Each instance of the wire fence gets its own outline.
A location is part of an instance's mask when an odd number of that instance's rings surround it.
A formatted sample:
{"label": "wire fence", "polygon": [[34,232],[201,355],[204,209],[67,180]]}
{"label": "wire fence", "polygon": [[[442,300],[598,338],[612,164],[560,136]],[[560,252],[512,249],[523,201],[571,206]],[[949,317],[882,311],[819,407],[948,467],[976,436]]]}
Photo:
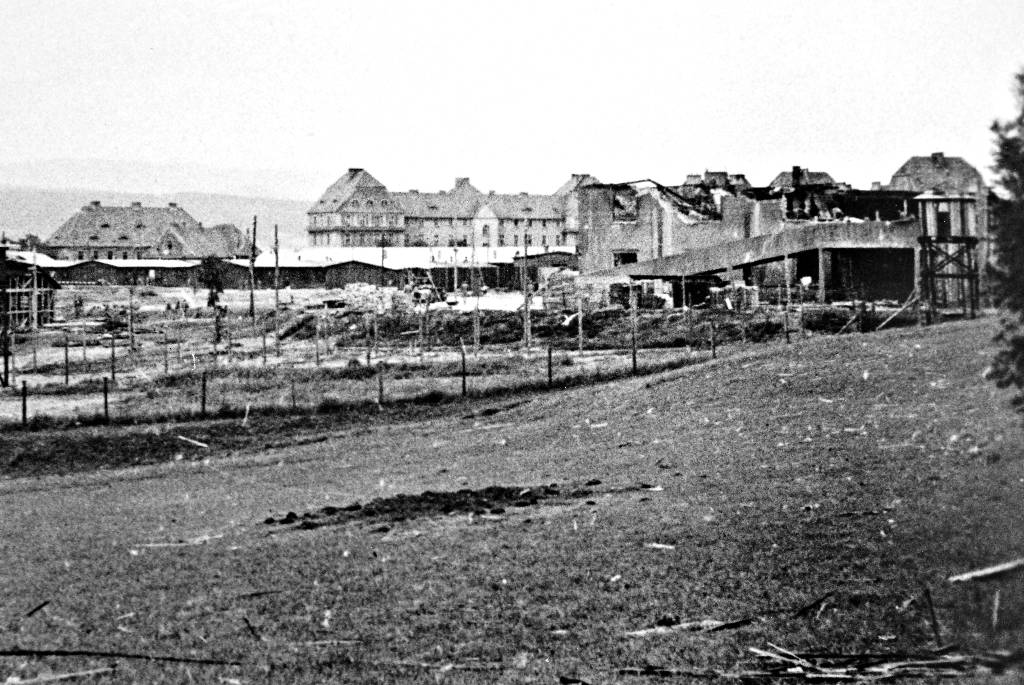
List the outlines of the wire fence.
{"label": "wire fence", "polygon": [[117,330],[90,329],[87,325],[40,331],[15,339],[8,362],[8,387],[0,391],[0,425],[5,429],[36,429],[49,427],[181,421],[287,412],[296,413],[340,411],[390,403],[431,403],[551,388],[565,388],[696,364],[717,357],[722,345],[753,344],[772,340],[789,342],[814,332],[869,330],[865,311],[833,311],[827,308],[762,306],[748,311],[620,310],[614,314],[589,313],[581,325],[534,329],[533,339],[540,342],[528,350],[516,343],[443,344],[420,329],[381,338],[382,321],[370,326],[338,326],[323,311],[289,338],[281,339],[272,318],[204,317],[150,320]]}

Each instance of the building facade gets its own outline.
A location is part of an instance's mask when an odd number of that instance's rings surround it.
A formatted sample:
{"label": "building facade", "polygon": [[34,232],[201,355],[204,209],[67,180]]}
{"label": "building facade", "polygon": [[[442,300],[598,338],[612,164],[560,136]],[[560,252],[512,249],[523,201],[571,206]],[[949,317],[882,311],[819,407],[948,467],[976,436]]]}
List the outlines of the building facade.
{"label": "building facade", "polygon": [[352,168],[328,189],[308,211],[310,242],[313,246],[403,246],[532,247],[576,247],[579,228],[578,190],[597,180],[586,174],[575,174],[552,195],[483,193],[472,185],[469,178],[457,178],[451,190],[430,193],[417,191],[391,192],[365,169]]}

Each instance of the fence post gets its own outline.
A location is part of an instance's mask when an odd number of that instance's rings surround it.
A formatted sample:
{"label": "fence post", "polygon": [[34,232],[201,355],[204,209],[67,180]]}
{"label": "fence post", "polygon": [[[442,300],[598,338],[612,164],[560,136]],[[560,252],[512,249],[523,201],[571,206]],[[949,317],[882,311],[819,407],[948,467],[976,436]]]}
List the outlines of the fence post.
{"label": "fence post", "polygon": [[578,353],[582,356],[584,345],[583,316],[584,318],[583,309],[583,300],[582,296],[577,296],[577,303],[578,325],[578,338],[577,343],[578,349]]}
{"label": "fence post", "polygon": [[265,367],[267,363],[267,346],[266,333],[265,326],[261,326],[262,340],[262,362]]}
{"label": "fence post", "polygon": [[165,375],[169,373],[169,360],[168,337],[165,329],[163,332],[163,349],[164,371]]}
{"label": "fence post", "polygon": [[294,411],[297,407],[296,389],[294,377],[291,380],[291,400],[292,408]]}
{"label": "fence post", "polygon": [[786,343],[789,344],[790,342],[790,334],[788,316],[788,307],[784,310],[783,321],[783,325],[785,332]]}
{"label": "fence post", "polygon": [[65,385],[69,385],[69,334],[65,331],[64,344],[64,367]]}
{"label": "fence post", "polygon": [[711,350],[712,354],[712,360],[717,358],[716,326],[716,322],[712,320],[711,322],[710,335]]}
{"label": "fence post", "polygon": [[637,310],[638,306],[638,298],[631,285],[630,287],[630,308],[631,330],[632,358],[632,374],[636,375],[638,370],[637,359],[637,328],[638,324],[637,320],[638,314]]}
{"label": "fence post", "polygon": [[82,345],[82,361],[87,363],[87,341],[86,328],[83,322],[82,329],[81,341]]}
{"label": "fence post", "polygon": [[37,345],[38,331],[32,331],[32,367],[33,373],[37,372]]}
{"label": "fence post", "polygon": [[110,339],[111,353],[111,383],[116,383],[116,335],[112,330]]}
{"label": "fence post", "polygon": [[27,383],[23,379],[22,384],[22,423],[23,427],[27,427],[28,423],[27,412]]}
{"label": "fence post", "polygon": [[382,406],[384,403],[384,371],[385,365],[378,366],[378,371],[377,375],[378,379],[378,398],[377,402],[378,406]]}
{"label": "fence post", "polygon": [[108,384],[108,378],[103,376],[103,402],[104,422],[109,424],[109,414],[108,395],[109,391]]}
{"label": "fence post", "polygon": [[206,416],[207,398],[207,372],[203,370],[201,378],[201,401],[200,414],[203,418]]}
{"label": "fence post", "polygon": [[553,349],[550,341],[548,346],[547,381],[547,387],[550,389],[553,385]]}
{"label": "fence post", "polygon": [[183,361],[182,352],[181,337],[180,330],[176,338],[177,356],[179,364]]}
{"label": "fence post", "polygon": [[315,337],[314,341],[315,345],[315,362],[316,366],[320,366],[321,362],[320,353],[320,319],[319,315],[315,315]]}
{"label": "fence post", "polygon": [[461,393],[462,397],[467,397],[467,372],[466,353],[464,344],[460,346],[461,358]]}

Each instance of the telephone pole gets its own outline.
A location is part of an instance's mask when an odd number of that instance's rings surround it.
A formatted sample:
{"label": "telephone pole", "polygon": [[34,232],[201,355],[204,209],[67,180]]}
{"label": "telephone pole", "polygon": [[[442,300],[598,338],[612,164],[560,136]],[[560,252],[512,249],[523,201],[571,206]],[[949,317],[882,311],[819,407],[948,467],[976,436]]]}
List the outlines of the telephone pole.
{"label": "telephone pole", "polygon": [[256,237],[257,225],[257,217],[255,214],[253,218],[249,260],[249,283],[250,287],[249,300],[249,315],[252,323],[255,324],[255,302],[254,298],[255,280]]}
{"label": "telephone pole", "polygon": [[528,253],[528,244],[529,232],[528,234],[529,219],[524,219],[523,252],[521,275],[524,299],[524,312],[523,316],[524,326],[524,335],[523,337],[525,350],[529,351],[532,341],[531,289],[528,277],[527,261]]}
{"label": "telephone pole", "polygon": [[275,353],[279,358],[281,351],[280,347],[279,326],[279,289],[280,285],[278,225],[274,224],[274,242],[273,246],[274,254],[274,316],[273,318],[275,330]]}

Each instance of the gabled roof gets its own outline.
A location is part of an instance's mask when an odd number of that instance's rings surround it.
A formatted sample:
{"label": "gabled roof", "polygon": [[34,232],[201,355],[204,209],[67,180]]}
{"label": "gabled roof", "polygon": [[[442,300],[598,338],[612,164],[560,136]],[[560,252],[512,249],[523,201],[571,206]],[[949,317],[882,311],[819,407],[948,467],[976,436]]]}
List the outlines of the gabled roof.
{"label": "gabled roof", "polygon": [[[801,172],[801,185],[805,186],[810,185],[826,185],[831,186],[836,184],[835,180],[826,172],[817,172],[804,169]],[[794,188],[792,171],[783,171],[776,176],[768,186],[774,188]]]}
{"label": "gabled roof", "polygon": [[559,196],[563,196],[568,195],[583,186],[595,184],[600,182],[597,178],[589,174],[583,173],[581,174],[572,174],[570,178],[555,191],[554,195]]}
{"label": "gabled roof", "polygon": [[348,172],[327,188],[318,201],[307,212],[333,211],[350,199],[359,191],[387,192],[386,187],[365,170],[360,168],[350,168]]}
{"label": "gabled roof", "polygon": [[945,192],[980,192],[983,185],[981,174],[961,157],[948,157],[941,153],[934,153],[928,156],[912,156],[892,176],[888,189],[906,191],[923,192],[935,189]]}
{"label": "gabled roof", "polygon": [[173,235],[181,242],[185,257],[201,258],[206,256],[229,257],[249,252],[246,238],[234,225],[224,224],[205,228],[183,209],[173,204],[166,207],[145,207],[138,203],[127,206],[102,206],[98,201],[85,206],[54,232],[46,242],[47,246],[86,249],[119,249],[132,250],[157,248],[166,235]]}

